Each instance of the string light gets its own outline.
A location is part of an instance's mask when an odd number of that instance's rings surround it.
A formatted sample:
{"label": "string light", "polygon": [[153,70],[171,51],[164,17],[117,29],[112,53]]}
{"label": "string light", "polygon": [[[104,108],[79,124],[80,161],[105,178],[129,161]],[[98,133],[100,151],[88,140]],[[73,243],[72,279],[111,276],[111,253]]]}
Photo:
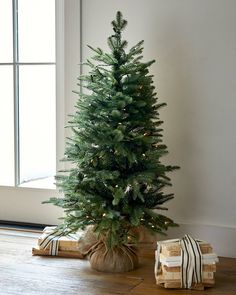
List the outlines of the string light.
{"label": "string light", "polygon": [[126,188],[125,193],[128,193],[131,189],[131,185],[129,183]]}
{"label": "string light", "polygon": [[97,145],[93,143],[90,145],[95,148],[99,148],[99,145]]}

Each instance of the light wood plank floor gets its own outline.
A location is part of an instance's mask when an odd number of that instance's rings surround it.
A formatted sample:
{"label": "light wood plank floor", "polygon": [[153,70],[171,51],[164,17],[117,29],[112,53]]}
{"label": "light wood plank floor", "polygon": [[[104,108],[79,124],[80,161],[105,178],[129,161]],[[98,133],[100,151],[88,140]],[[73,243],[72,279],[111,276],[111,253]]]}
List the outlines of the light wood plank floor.
{"label": "light wood plank floor", "polygon": [[153,272],[154,264],[154,258],[152,253],[140,258],[141,265],[137,270],[121,274],[106,274],[97,272],[90,269],[89,262],[85,260],[57,258],[43,257],[31,257],[31,248],[35,245],[38,234],[20,232],[0,229],[0,295],[32,295],[36,294],[53,295],[108,295],[122,294],[129,295],[165,295],[172,294],[176,295],[180,294],[205,295],[211,294],[218,295],[236,295],[236,259],[221,258],[216,275],[216,284],[214,288],[203,291],[177,290],[166,290],[155,285],[155,280]]}

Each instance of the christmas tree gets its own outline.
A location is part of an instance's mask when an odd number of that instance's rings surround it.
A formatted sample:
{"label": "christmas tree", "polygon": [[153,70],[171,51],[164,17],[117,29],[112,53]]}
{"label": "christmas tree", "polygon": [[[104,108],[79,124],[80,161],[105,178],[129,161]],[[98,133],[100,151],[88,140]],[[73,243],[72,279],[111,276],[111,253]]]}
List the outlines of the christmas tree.
{"label": "christmas tree", "polygon": [[114,33],[108,38],[109,53],[104,52],[101,48],[88,47],[95,53],[85,64],[89,67],[89,73],[79,77],[79,86],[83,87],[85,91],[77,93],[76,111],[68,123],[72,131],[72,135],[68,140],[65,152],[65,161],[69,161],[72,165],[68,171],[64,171],[56,176],[58,186],[65,195],[61,198],[52,198],[47,202],[52,203],[63,208],[65,212],[64,223],[60,226],[75,232],[89,225],[94,225],[93,229],[109,248],[126,243],[133,237],[132,230],[140,226],[158,233],[164,233],[167,228],[175,225],[172,220],[160,213],[160,210],[167,209],[161,205],[173,198],[173,194],[167,194],[162,190],[167,186],[171,186],[171,181],[167,174],[179,167],[162,164],[160,159],[168,153],[167,148],[163,143],[161,126],[163,122],[159,119],[159,109],[167,104],[158,102],[149,68],[155,61],[142,62],[143,40],[126,52],[127,42],[122,39],[122,32],[128,23],[123,18],[121,12],[117,12],[116,18],[112,23]]}

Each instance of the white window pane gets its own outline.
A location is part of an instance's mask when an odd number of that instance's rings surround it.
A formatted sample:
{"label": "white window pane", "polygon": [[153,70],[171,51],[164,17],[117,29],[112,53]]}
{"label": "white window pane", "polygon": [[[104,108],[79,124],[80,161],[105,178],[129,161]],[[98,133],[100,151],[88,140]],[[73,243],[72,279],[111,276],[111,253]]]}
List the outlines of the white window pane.
{"label": "white window pane", "polygon": [[31,66],[27,65],[25,66],[20,66],[19,73],[19,106],[20,110],[19,114],[20,124],[20,174],[21,182],[26,182],[34,179],[38,179],[48,177],[55,175],[56,157],[56,120],[55,87],[55,65],[43,65]]}
{"label": "white window pane", "polygon": [[12,1],[8,0],[0,0],[0,62],[12,62],[13,52],[12,43],[13,45],[12,36]]}
{"label": "white window pane", "polygon": [[19,46],[19,58],[20,62],[55,62],[55,0],[19,0],[18,9],[18,18],[19,30],[18,34]]}
{"label": "white window pane", "polygon": [[0,87],[0,185],[14,185],[14,118],[13,95],[13,71],[12,66],[0,66],[0,82],[1,80]]}

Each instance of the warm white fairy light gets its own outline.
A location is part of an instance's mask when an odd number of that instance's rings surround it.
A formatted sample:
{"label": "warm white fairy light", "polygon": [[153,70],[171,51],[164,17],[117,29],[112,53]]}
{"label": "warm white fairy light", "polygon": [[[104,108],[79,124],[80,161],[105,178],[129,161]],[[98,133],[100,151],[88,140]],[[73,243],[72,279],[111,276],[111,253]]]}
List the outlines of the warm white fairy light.
{"label": "warm white fairy light", "polygon": [[99,145],[97,145],[93,143],[90,145],[95,148],[99,148]]}
{"label": "warm white fairy light", "polygon": [[125,193],[128,193],[131,189],[131,185],[129,184],[128,184],[125,190]]}

